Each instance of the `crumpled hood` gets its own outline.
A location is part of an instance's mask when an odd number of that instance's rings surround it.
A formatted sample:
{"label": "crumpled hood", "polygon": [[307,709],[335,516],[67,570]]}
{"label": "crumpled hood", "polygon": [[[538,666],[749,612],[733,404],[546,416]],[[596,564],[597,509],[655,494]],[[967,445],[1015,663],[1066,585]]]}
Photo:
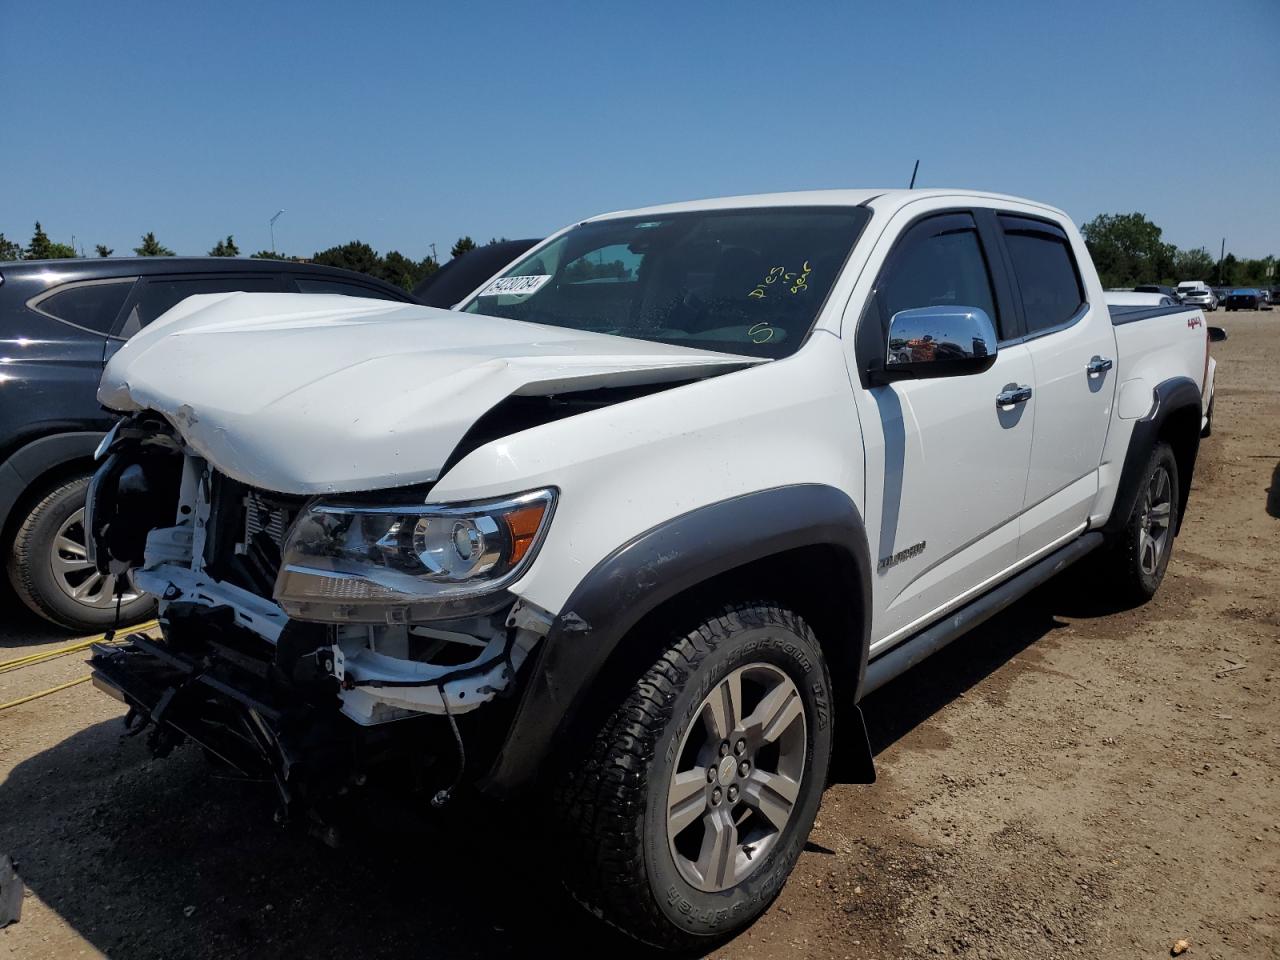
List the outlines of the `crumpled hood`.
{"label": "crumpled hood", "polygon": [[393,302],[311,294],[234,293],[190,296],[131,339],[108,362],[97,396],[103,405],[121,412],[149,409],[166,415],[191,447],[224,474],[259,488],[298,494],[372,490],[433,480],[469,427],[496,403],[513,394],[533,395],[681,380],[759,362],[750,358]]}

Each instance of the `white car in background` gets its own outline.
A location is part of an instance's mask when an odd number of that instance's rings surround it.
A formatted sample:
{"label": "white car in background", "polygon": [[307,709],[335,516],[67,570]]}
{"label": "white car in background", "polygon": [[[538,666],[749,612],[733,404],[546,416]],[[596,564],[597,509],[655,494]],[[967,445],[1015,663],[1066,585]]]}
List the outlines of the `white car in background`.
{"label": "white car in background", "polygon": [[1180,301],[1189,305],[1194,305],[1211,312],[1217,310],[1218,300],[1212,289],[1203,281],[1182,281],[1178,286],[1176,291]]}

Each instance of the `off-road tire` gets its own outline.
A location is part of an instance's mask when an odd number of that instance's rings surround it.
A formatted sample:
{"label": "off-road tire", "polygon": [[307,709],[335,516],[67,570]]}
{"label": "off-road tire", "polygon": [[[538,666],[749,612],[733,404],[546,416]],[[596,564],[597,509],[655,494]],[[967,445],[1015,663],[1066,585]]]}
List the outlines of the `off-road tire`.
{"label": "off-road tire", "polygon": [[[1177,462],[1171,447],[1166,442],[1157,442],[1140,478],[1138,495],[1125,526],[1112,536],[1101,552],[1095,568],[1100,585],[1121,603],[1138,605],[1150,601],[1163,579],[1171,554],[1180,506],[1180,493]],[[1148,489],[1156,472],[1161,469],[1167,473],[1169,485],[1168,534],[1162,551],[1154,570],[1144,570],[1142,560],[1142,540]]]}
{"label": "off-road tire", "polygon": [[[36,614],[60,626],[82,633],[98,632],[111,628],[115,621],[115,608],[94,608],[78,603],[64,592],[55,581],[50,559],[54,538],[63,522],[84,507],[90,477],[80,476],[55,484],[40,498],[17,530],[9,550],[7,569],[9,580],[17,597]],[[150,617],[156,606],[154,598],[145,594],[121,605],[119,621],[123,624],[135,623]]]}
{"label": "off-road tire", "polygon": [[[564,842],[564,881],[571,894],[596,916],[642,942],[665,949],[707,948],[746,926],[767,908],[790,874],[811,830],[826,779],[832,744],[832,704],[830,676],[818,642],[809,626],[792,611],[765,602],[727,606],[681,635],[673,635],[665,650],[637,681],[594,738],[579,764],[562,777],[554,796]],[[687,883],[677,867],[667,840],[667,789],[685,731],[698,722],[703,699],[734,670],[761,663],[780,669],[798,690],[805,712],[805,765],[792,815],[762,859],[738,884],[712,894]]]}

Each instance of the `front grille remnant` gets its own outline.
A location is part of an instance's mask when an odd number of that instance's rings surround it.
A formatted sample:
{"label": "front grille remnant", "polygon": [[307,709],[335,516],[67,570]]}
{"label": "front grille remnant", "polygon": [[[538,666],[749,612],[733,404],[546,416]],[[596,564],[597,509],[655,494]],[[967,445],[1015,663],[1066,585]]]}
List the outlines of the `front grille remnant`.
{"label": "front grille remnant", "polygon": [[265,533],[278,549],[283,549],[285,536],[292,518],[290,510],[282,505],[269,505],[255,492],[251,491],[244,499],[244,535],[238,552],[243,552],[259,533]]}

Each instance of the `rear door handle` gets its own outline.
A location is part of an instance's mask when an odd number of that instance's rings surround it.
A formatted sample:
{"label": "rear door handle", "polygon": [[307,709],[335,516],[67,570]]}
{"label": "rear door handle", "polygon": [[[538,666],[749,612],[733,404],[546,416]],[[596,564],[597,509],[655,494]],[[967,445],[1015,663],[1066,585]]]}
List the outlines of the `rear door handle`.
{"label": "rear door handle", "polygon": [[1024,403],[1032,398],[1032,387],[1024,385],[1011,385],[996,396],[996,407],[1004,407]]}
{"label": "rear door handle", "polygon": [[1096,355],[1088,362],[1087,370],[1090,375],[1099,375],[1113,368],[1113,360]]}

